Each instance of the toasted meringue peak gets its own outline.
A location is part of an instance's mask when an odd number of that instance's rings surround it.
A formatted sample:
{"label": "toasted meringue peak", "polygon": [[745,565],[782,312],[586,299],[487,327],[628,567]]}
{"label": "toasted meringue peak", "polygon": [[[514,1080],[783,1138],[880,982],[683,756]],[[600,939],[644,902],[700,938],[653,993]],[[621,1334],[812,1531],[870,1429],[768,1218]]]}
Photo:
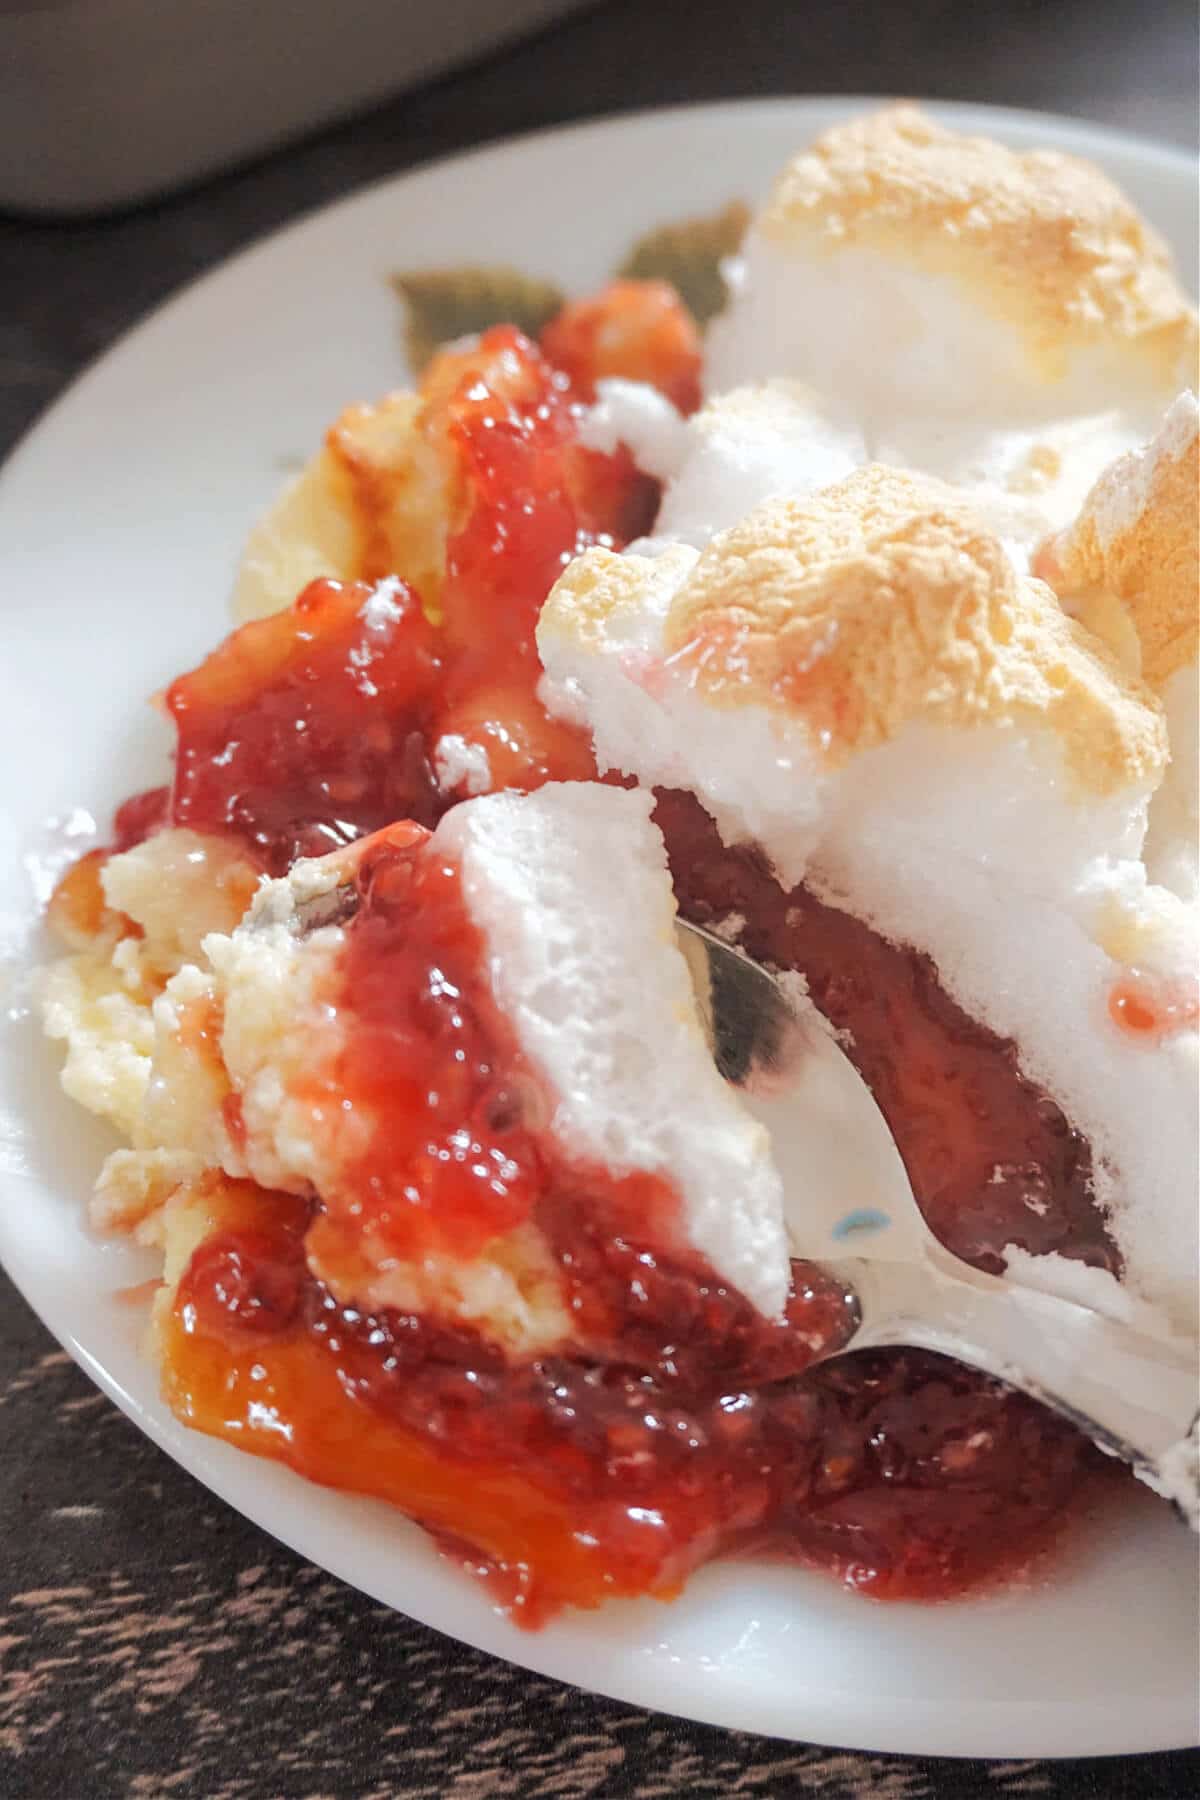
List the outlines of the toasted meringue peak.
{"label": "toasted meringue peak", "polygon": [[997,539],[942,484],[873,465],[807,500],[773,499],[715,539],[699,557],[681,546],[654,560],[591,551],[565,570],[542,615],[548,633],[566,626],[581,645],[605,634],[607,618],[636,597],[660,613],[667,593],[663,655],[703,699],[720,708],[753,705],[805,722],[812,745],[828,767],[891,739],[909,721],[957,727],[1010,722],[1051,729],[1081,790],[1103,794],[1156,777],[1167,760],[1161,709],[1151,693],[1122,673],[1114,657],[1064,614],[1042,582],[1018,576]]}
{"label": "toasted meringue peak", "polygon": [[1069,603],[1080,599],[1074,609],[1112,642],[1131,624],[1139,641],[1142,675],[1157,689],[1174,673],[1194,662],[1200,642],[1200,411],[1195,393],[1185,392],[1169,407],[1158,433],[1146,447],[1119,457],[1093,485],[1075,522],[1044,547],[1034,566]]}
{"label": "toasted meringue peak", "polygon": [[625,612],[631,617],[644,612],[660,619],[698,561],[699,554],[691,545],[669,544],[658,556],[644,556],[630,551],[619,553],[596,546],[570,562],[550,592],[539,616],[538,641],[564,635],[586,649],[601,651],[613,647],[613,628]]}
{"label": "toasted meringue peak", "polygon": [[[702,550],[677,544],[654,558],[592,550],[564,571],[538,622],[547,701],[591,728],[598,762],[653,786],[691,789],[728,845],[755,844],[785,891],[798,884],[933,960],[944,987],[964,1010],[1016,1044],[1022,1073],[1046,1090],[1093,1148],[1095,1191],[1120,1246],[1131,1291],[1168,1311],[1177,1330],[1195,1329],[1196,1033],[1191,1024],[1196,918],[1180,894],[1154,887],[1140,856],[1148,817],[1165,792],[1167,694],[1161,702],[1062,610],[1048,586],[1016,571],[995,537],[957,494],[933,481],[873,465],[808,499],[772,498]],[[1121,1028],[1112,1004],[1129,980],[1163,994],[1178,1023],[1152,1044]]]}
{"label": "toasted meringue peak", "polygon": [[906,103],[833,128],[786,168],[758,225],[765,237],[787,241],[802,233],[827,252],[853,245],[874,250],[940,277],[951,277],[969,287],[972,304],[1019,329],[1032,362],[1045,380],[1062,376],[1072,350],[1104,339],[1135,350],[1166,382],[1196,347],[1195,318],[1172,273],[1167,248],[1114,184],[1086,161],[1054,151],[1014,152],[990,140],[949,132]]}

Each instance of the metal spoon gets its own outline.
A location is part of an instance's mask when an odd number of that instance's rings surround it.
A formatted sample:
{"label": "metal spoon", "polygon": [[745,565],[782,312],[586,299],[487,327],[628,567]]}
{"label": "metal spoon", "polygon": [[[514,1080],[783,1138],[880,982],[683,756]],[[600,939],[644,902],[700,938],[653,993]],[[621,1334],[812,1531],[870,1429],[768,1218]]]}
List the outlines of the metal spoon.
{"label": "metal spoon", "polygon": [[[788,1228],[795,1254],[826,1265],[857,1298],[859,1322],[853,1337],[833,1354],[888,1345],[932,1349],[986,1371],[1072,1419],[1103,1449],[1129,1463],[1142,1481],[1173,1501],[1200,1532],[1200,1374],[1195,1343],[1142,1333],[1083,1307],[971,1268],[936,1241],[919,1211],[900,1153],[874,1098],[816,1009],[789,995],[785,982],[712,933],[678,919],[677,932],[717,1067],[768,1131],[783,1180]],[[295,920],[302,933],[353,917],[359,901],[352,885],[344,881],[299,903]]]}
{"label": "metal spoon", "polygon": [[1129,1463],[1141,1480],[1176,1503],[1195,1529],[1200,1530],[1200,1374],[1195,1343],[1145,1334],[1081,1306],[974,1269],[938,1243],[921,1215],[894,1139],[870,1091],[815,1008],[789,997],[785,983],[735,948],[696,926],[679,921],[678,932],[718,1068],[769,1132],[784,1185],[788,1228],[796,1254],[829,1266],[858,1299],[859,1326],[839,1352],[884,1346],[912,1346],[942,1352],[1023,1390],[1078,1424],[1101,1448]]}

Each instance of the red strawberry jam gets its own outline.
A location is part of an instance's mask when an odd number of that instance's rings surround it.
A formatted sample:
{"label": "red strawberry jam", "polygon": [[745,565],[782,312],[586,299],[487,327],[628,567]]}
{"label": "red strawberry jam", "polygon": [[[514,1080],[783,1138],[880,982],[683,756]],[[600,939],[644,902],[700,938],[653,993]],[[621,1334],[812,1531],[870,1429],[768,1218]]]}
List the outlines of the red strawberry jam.
{"label": "red strawberry jam", "polygon": [[324,854],[397,817],[433,818],[435,792],[421,729],[441,670],[437,638],[414,596],[398,582],[374,595],[365,584],[319,580],[310,584],[291,608],[236,630],[198,669],[172,683],[165,700],[177,728],[176,770],[170,805],[171,823],[205,832],[230,832],[242,839],[253,857],[272,873],[282,873],[299,856]]}
{"label": "red strawberry jam", "polygon": [[586,450],[577,441],[580,404],[567,378],[512,328],[498,328],[484,335],[460,384],[445,404],[443,430],[456,453],[462,486],[461,515],[448,539],[441,597],[447,664],[438,697],[436,733],[458,735],[486,750],[494,785],[532,789],[548,779],[589,779],[596,770],[585,735],[547,714],[535,692],[542,672],[533,636],[542,602],[568,559],[593,543],[621,544],[649,527],[657,502],[657,487],[638,474],[626,451],[612,458]]}
{"label": "red strawberry jam", "polygon": [[547,714],[536,694],[541,673],[533,633],[542,602],[567,559],[594,542],[618,546],[650,526],[658,487],[637,471],[626,451],[602,456],[578,444],[579,399],[569,383],[516,328],[498,326],[468,351],[442,353],[431,374],[439,434],[454,457],[456,498],[436,629],[404,583],[372,613],[365,584],[313,581],[291,608],[235,630],[199,668],[173,682],[165,697],[179,734],[174,785],[129,800],[116,816],[115,848],[123,850],[165,824],[234,834],[261,868],[278,875],[297,857],[322,854],[403,817],[431,824],[448,802],[436,789],[433,764],[439,738],[451,733],[487,750],[493,786],[532,789],[548,779],[589,779],[596,772],[586,735]]}
{"label": "red strawberry jam", "polygon": [[[297,1248],[309,1214],[302,1201],[235,1190],[185,1275],[163,1336],[166,1395],[185,1422],[293,1467],[312,1480],[389,1500],[424,1524],[488,1582],[521,1623],[535,1626],[564,1605],[591,1607],[620,1594],[673,1595],[694,1568],[720,1554],[751,1552],[799,1558],[880,1597],[943,1597],[1027,1563],[1058,1526],[1095,1454],[1075,1432],[1025,1398],[926,1352],[869,1353],[803,1373],[816,1345],[838,1343],[848,1323],[840,1293],[798,1263],[787,1322],[773,1327],[702,1270],[605,1230],[602,1192],[591,1189],[586,1220],[545,1193],[537,1211],[577,1292],[599,1279],[610,1350],[579,1347],[513,1364],[478,1334],[424,1317],[343,1306],[301,1266]],[[670,1302],[661,1321],[652,1316],[660,1283]]]}
{"label": "red strawberry jam", "polygon": [[327,1211],[318,1228],[324,1242],[343,1232],[350,1247],[367,1236],[379,1254],[413,1260],[431,1252],[468,1258],[529,1217],[543,1181],[540,1144],[525,1119],[523,1097],[534,1085],[480,974],[485,954],[481,936],[462,903],[457,866],[428,850],[429,834],[412,825],[394,827],[372,839],[354,873],[358,909],[349,927],[336,1000],[340,1014],[351,1022],[344,1042],[305,1095],[311,1105],[346,1117],[357,1148],[322,1196]]}
{"label": "red strawberry jam", "polygon": [[[662,1179],[569,1165],[544,1127],[537,1086],[490,991],[483,944],[465,909],[456,868],[430,852],[418,827],[395,827],[369,846],[356,872],[357,901],[334,1001],[348,1026],[345,1045],[310,1098],[360,1117],[359,1148],[315,1207],[238,1187],[180,1283],[166,1343],[171,1401],[191,1423],[286,1461],[313,1478],[390,1498],[455,1546],[524,1622],[535,1624],[562,1605],[594,1606],[612,1593],[674,1593],[693,1567],[717,1554],[752,1549],[803,1557],[879,1595],[947,1595],[1027,1557],[1059,1516],[1090,1456],[1078,1435],[1025,1399],[934,1356],[880,1354],[812,1371],[813,1361],[851,1335],[853,1307],[820,1270],[796,1262],[785,1318],[767,1321],[716,1277],[678,1233],[676,1192]],[[322,1269],[358,1255],[475,1254],[497,1236],[531,1221],[547,1244],[571,1326],[569,1338],[548,1354],[514,1359],[474,1331],[426,1317],[342,1305],[305,1265],[305,1243]]]}
{"label": "red strawberry jam", "polygon": [[818,1007],[849,1037],[847,1048],[884,1113],[905,1161],[915,1194],[932,1229],[959,1256],[993,1273],[1003,1272],[1003,1246],[1014,1242],[1036,1254],[1052,1250],[1118,1273],[1118,1256],[1091,1198],[1091,1151],[1057,1106],[1021,1075],[1013,1046],[967,1016],[945,993],[928,958],[886,941],[859,920],[819,901],[802,887],[787,893],[775,882],[756,851],[724,847],[712,821],[692,795],[661,794],[656,819],[664,833],[682,911],[700,924],[739,914],[747,921],[739,942],[757,960],[803,971]]}
{"label": "red strawberry jam", "polygon": [[568,373],[577,391],[588,400],[594,399],[597,381],[613,377],[645,382],[658,388],[685,414],[696,410],[701,400],[702,344],[696,324],[675,290],[665,281],[618,280],[592,298],[568,304],[543,330],[542,346],[549,360]]}
{"label": "red strawberry jam", "polygon": [[[942,1597],[1029,1562],[1100,1460],[1066,1423],[984,1377],[925,1352],[881,1352],[810,1366],[850,1328],[845,1297],[816,1270],[797,1263],[785,1320],[766,1322],[679,1240],[675,1192],[662,1181],[565,1166],[546,1132],[529,1073],[491,996],[454,870],[418,853],[446,800],[431,776],[438,739],[450,732],[486,749],[495,787],[595,775],[587,741],[541,708],[532,627],[562,562],[589,542],[623,542],[649,525],[655,493],[624,456],[598,457],[577,444],[579,405],[603,375],[649,376],[686,410],[698,400],[696,334],[671,294],[621,285],[560,315],[538,349],[507,327],[438,360],[426,391],[458,470],[436,626],[402,587],[383,629],[369,623],[365,587],[318,581],[287,612],[244,628],[167,694],[180,737],[174,786],[127,802],[116,824],[121,849],[167,822],[228,832],[268,871],[406,819],[363,859],[341,973],[343,1014],[356,1022],[322,1089],[371,1124],[328,1193],[300,1200],[209,1174],[204,1191],[212,1228],[189,1264],[162,1335],[166,1393],[182,1418],[324,1483],[385,1498],[424,1524],[526,1623],[616,1594],[673,1594],[698,1563],[740,1550],[796,1557],[878,1596]],[[930,1225],[959,1255],[994,1270],[1008,1241],[1116,1269],[1117,1255],[1089,1198],[1090,1152],[1056,1107],[1021,1076],[1013,1050],[951,1003],[929,963],[799,889],[785,895],[753,852],[727,849],[692,797],[667,793],[658,806],[682,910],[702,923],[741,913],[751,954],[805,972],[819,1005],[852,1036],[854,1056],[888,1116]],[[364,1249],[401,1258],[475,1249],[518,1226],[541,1233],[573,1327],[555,1353],[515,1361],[478,1334],[432,1317],[343,1305],[312,1273]],[[1113,997],[1124,1028],[1154,1035],[1162,1007],[1139,990]],[[94,863],[59,908],[81,930],[102,902]]]}

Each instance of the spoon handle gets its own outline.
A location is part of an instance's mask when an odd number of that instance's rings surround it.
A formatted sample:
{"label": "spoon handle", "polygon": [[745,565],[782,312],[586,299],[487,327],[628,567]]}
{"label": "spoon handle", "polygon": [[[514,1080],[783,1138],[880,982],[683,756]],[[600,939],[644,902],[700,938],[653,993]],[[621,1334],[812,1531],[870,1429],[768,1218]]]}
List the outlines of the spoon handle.
{"label": "spoon handle", "polygon": [[1200,1531],[1200,1472],[1197,1468],[1197,1419],[1200,1412],[1200,1381],[1193,1346],[1151,1337],[1080,1306],[1000,1278],[969,1270],[964,1278],[947,1273],[930,1261],[917,1263],[848,1258],[833,1270],[858,1297],[861,1319],[851,1349],[905,1345],[937,1351],[985,1371],[1031,1395],[1076,1423],[1104,1449],[1130,1463],[1141,1480],[1176,1502],[1194,1528]]}

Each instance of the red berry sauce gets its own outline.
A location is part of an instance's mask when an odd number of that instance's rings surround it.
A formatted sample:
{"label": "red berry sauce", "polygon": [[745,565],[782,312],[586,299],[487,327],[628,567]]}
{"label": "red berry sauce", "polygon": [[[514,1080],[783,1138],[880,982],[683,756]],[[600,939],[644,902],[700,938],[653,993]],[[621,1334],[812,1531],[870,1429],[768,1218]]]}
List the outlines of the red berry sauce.
{"label": "red berry sauce", "polygon": [[526,1121],[526,1095],[535,1089],[481,973],[486,963],[483,942],[461,899],[458,868],[428,849],[428,832],[398,825],[369,839],[353,876],[358,900],[340,965],[335,1005],[348,1026],[336,1053],[312,1081],[304,1098],[319,1114],[339,1118],[353,1149],[323,1189],[324,1215],[317,1227],[324,1247],[342,1233],[349,1249],[367,1239],[376,1258],[418,1259],[431,1253],[469,1258],[528,1218],[542,1183],[540,1144]]}
{"label": "red berry sauce", "polygon": [[724,847],[711,819],[691,794],[667,793],[660,796],[656,819],[664,833],[681,911],[698,923],[712,923],[739,913],[746,922],[739,942],[756,960],[804,972],[814,1000],[836,1027],[851,1034],[847,1048],[891,1126],[923,1212],[936,1235],[958,1255],[991,1273],[1003,1272],[1003,1246],[1013,1242],[1034,1253],[1053,1251],[1119,1273],[1119,1257],[1091,1197],[1090,1149],[1055,1104],[1020,1073],[1014,1046],[967,1016],[944,991],[928,958],[886,941],[864,923],[816,899],[802,887],[787,893],[775,882],[757,851]]}
{"label": "red berry sauce", "polygon": [[594,542],[619,546],[649,527],[657,504],[658,486],[639,473],[625,450],[608,457],[578,444],[580,401],[568,378],[512,327],[496,327],[468,351],[442,353],[436,368],[437,433],[453,458],[455,503],[435,628],[417,596],[401,582],[395,601],[400,618],[372,625],[365,607],[371,589],[361,583],[317,580],[285,611],[245,625],[165,694],[178,735],[174,784],[129,800],[117,815],[115,849],[125,849],[165,824],[235,835],[252,861],[278,875],[297,857],[320,855],[401,818],[431,825],[449,801],[437,791],[433,767],[438,739],[451,733],[487,750],[494,787],[534,788],[547,779],[593,779],[596,770],[585,734],[548,715],[535,694],[541,671],[533,636],[540,605],[567,559]]}
{"label": "red berry sauce", "polygon": [[[618,1594],[675,1593],[693,1567],[744,1550],[798,1558],[878,1596],[942,1597],[1029,1563],[1102,1460],[1070,1426],[991,1380],[925,1352],[880,1352],[809,1366],[849,1333],[847,1300],[817,1269],[796,1263],[785,1321],[766,1322],[687,1248],[677,1229],[678,1199],[666,1182],[566,1166],[547,1134],[535,1084],[492,1000],[454,869],[423,853],[429,826],[449,802],[432,778],[438,738],[451,732],[487,750],[495,787],[595,776],[587,740],[540,707],[533,625],[563,561],[590,542],[622,542],[649,526],[656,494],[624,454],[603,458],[578,446],[579,404],[602,374],[649,374],[685,407],[694,404],[697,348],[675,306],[619,284],[549,327],[541,352],[508,327],[438,359],[427,397],[456,470],[444,582],[426,610],[407,589],[395,594],[396,617],[371,624],[361,583],[314,582],[289,611],[245,627],[167,693],[180,738],[174,785],[126,803],[115,827],[120,849],[167,823],[232,834],[267,872],[379,831],[356,867],[358,910],[348,931],[338,1004],[355,1026],[311,1093],[368,1124],[319,1198],[273,1194],[211,1172],[200,1186],[209,1226],[160,1328],[166,1394],[184,1420],[331,1485],[383,1497],[423,1523],[526,1624]],[[1089,1198],[1090,1152],[1057,1108],[1021,1076],[1012,1047],[969,1020],[942,991],[931,965],[800,890],[785,895],[753,852],[726,849],[692,797],[668,793],[658,807],[683,912],[703,923],[741,913],[751,954],[805,972],[818,1004],[853,1035],[854,1054],[889,1119],[932,1228],[961,1256],[992,1269],[1009,1241],[1116,1269],[1117,1255]],[[554,1354],[513,1360],[479,1334],[433,1317],[344,1305],[311,1271],[476,1249],[519,1226],[541,1232],[572,1328]],[[58,910],[82,930],[102,903],[96,862],[65,892]],[[1133,1002],[1121,1022],[1149,1031]]]}
{"label": "red berry sauce", "polygon": [[512,328],[498,328],[483,335],[470,372],[445,406],[444,431],[455,452],[463,489],[461,516],[449,536],[440,601],[447,661],[439,692],[434,735],[455,734],[487,750],[494,787],[534,788],[547,779],[594,779],[595,767],[586,735],[548,715],[535,694],[542,671],[533,638],[540,605],[568,559],[591,544],[620,545],[648,529],[657,505],[658,487],[637,472],[627,451],[604,457],[578,444],[579,398],[568,379]]}
{"label": "red berry sauce", "polygon": [[414,595],[397,582],[395,595],[376,604],[365,584],[318,580],[308,586],[292,607],[235,631],[197,670],[174,681],[165,699],[178,731],[176,768],[170,803],[170,823],[204,832],[228,832],[240,838],[255,861],[272,874],[282,874],[296,857],[322,855],[395,818],[433,819],[435,791],[421,727],[442,669],[436,636]]}
{"label": "red berry sauce", "polygon": [[[462,899],[458,875],[417,827],[399,827],[370,841],[356,870],[357,899],[335,998],[347,1040],[310,1097],[357,1118],[357,1151],[313,1208],[279,1199],[276,1231],[263,1230],[261,1197],[252,1192],[195,1254],[178,1292],[166,1356],[171,1397],[191,1423],[264,1450],[333,1485],[364,1485],[325,1439],[333,1406],[355,1413],[372,1452],[366,1487],[413,1511],[413,1445],[422,1446],[419,1517],[477,1567],[522,1621],[535,1625],[561,1605],[595,1606],[610,1593],[673,1593],[693,1566],[725,1551],[775,1551],[831,1568],[867,1591],[896,1596],[949,1594],[1027,1558],[1061,1512],[1089,1458],[1082,1439],[1031,1403],[934,1356],[880,1354],[805,1373],[852,1333],[852,1304],[820,1270],[797,1262],[785,1319],[768,1322],[716,1277],[679,1234],[677,1196],[664,1180],[569,1165],[544,1127],[533,1078],[490,992],[482,946]],[[308,1270],[305,1243],[325,1270],[368,1249],[372,1262],[443,1252],[470,1254],[527,1220],[540,1229],[558,1271],[571,1335],[551,1353],[512,1360],[477,1332],[425,1317],[342,1305]],[[556,1522],[544,1549],[529,1550],[525,1525],[548,1515]],[[510,1516],[494,1517],[491,1482],[505,1482]]]}
{"label": "red berry sauce", "polygon": [[591,298],[568,304],[544,329],[541,342],[548,359],[568,374],[578,394],[593,400],[598,380],[617,377],[656,385],[686,415],[696,410],[701,403],[702,341],[695,322],[671,285],[662,281],[618,280]]}

